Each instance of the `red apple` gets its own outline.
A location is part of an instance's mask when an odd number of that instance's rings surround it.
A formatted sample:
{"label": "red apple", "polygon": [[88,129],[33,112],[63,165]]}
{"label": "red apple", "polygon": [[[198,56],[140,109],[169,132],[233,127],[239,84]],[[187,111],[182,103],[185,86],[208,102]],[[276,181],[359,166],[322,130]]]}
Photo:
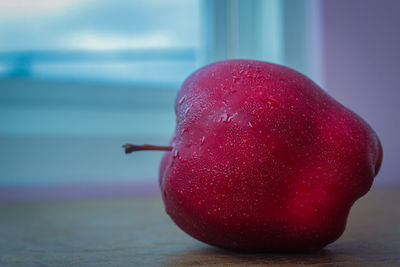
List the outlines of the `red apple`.
{"label": "red apple", "polygon": [[[347,217],[353,203],[367,192],[379,170],[382,159],[382,149],[378,137],[369,125],[352,111],[340,104],[304,75],[286,67],[254,60],[228,60],[205,66],[191,75],[183,84],[177,95],[175,106],[177,118],[176,133],[169,147],[160,147],[167,151],[161,163],[160,172],[160,185],[167,213],[180,228],[193,237],[216,247],[247,251],[300,251],[317,250],[336,240],[344,231]],[[143,148],[126,145],[127,152]]]}

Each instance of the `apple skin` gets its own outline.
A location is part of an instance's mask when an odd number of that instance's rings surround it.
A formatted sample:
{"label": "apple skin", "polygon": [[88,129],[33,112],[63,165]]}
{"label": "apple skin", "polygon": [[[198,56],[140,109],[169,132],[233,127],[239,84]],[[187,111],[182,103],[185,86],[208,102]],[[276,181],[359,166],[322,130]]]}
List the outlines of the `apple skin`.
{"label": "apple skin", "polygon": [[160,186],[167,213],[178,226],[189,235],[208,244],[225,249],[260,252],[286,252],[318,250],[339,238],[344,231],[348,214],[354,202],[368,192],[379,170],[382,159],[382,147],[376,134],[364,120],[331,97],[307,77],[287,67],[254,60],[228,60],[205,66],[188,77],[177,94],[175,109],[177,117],[176,131],[171,143],[172,151],[165,153],[160,166]]}

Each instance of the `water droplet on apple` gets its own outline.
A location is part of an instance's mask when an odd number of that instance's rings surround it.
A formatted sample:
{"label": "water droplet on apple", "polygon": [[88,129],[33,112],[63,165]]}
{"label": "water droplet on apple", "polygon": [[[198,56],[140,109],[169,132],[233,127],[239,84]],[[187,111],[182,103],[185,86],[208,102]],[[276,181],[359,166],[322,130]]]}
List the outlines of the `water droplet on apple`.
{"label": "water droplet on apple", "polygon": [[228,123],[232,121],[232,119],[238,114],[236,113],[235,113],[231,115],[229,114],[228,114],[226,122]]}
{"label": "water droplet on apple", "polygon": [[186,95],[185,95],[179,100],[178,104],[180,105],[183,104],[184,100],[185,102]]}
{"label": "water droplet on apple", "polygon": [[180,134],[182,135],[186,132],[188,132],[188,129],[186,128],[184,128],[182,129]]}
{"label": "water droplet on apple", "polygon": [[226,121],[228,114],[225,113],[221,115],[219,119],[219,123],[220,122]]}
{"label": "water droplet on apple", "polygon": [[249,121],[248,123],[249,127],[253,129],[254,131],[255,129],[255,122],[253,121]]}
{"label": "water droplet on apple", "polygon": [[270,106],[274,107],[278,107],[279,105],[278,101],[277,101],[271,97],[267,97],[266,99],[266,103]]}
{"label": "water droplet on apple", "polygon": [[235,116],[239,114],[237,112],[233,114],[224,113],[223,116],[222,114],[219,120],[221,122],[230,123]]}
{"label": "water droplet on apple", "polygon": [[190,104],[190,106],[186,108],[185,112],[184,113],[186,118],[187,114],[191,108],[193,104]]}
{"label": "water droplet on apple", "polygon": [[200,145],[201,144],[202,146],[205,142],[205,136],[202,136],[201,141]]}
{"label": "water droplet on apple", "polygon": [[183,159],[178,151],[179,150],[175,150],[174,154],[173,155],[173,159],[176,159],[182,162],[185,160]]}

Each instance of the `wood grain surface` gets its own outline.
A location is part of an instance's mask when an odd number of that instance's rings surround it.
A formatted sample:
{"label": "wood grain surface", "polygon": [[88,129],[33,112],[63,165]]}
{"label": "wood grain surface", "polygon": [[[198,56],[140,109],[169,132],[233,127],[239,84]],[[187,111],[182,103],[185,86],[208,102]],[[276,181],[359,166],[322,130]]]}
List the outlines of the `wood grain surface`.
{"label": "wood grain surface", "polygon": [[351,212],[345,233],[341,238],[321,251],[312,253],[286,254],[267,253],[261,254],[235,253],[211,247],[189,237],[174,225],[165,212],[160,198],[143,198],[68,201],[31,203],[0,203],[0,266],[254,266],[396,266],[400,266],[400,187],[374,187],[370,192],[356,203]]}

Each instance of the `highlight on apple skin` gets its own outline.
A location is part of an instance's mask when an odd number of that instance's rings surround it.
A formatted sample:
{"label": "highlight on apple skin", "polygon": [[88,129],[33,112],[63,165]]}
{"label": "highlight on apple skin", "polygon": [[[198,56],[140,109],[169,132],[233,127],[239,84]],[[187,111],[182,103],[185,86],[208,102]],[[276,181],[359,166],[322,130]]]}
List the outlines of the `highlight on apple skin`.
{"label": "highlight on apple skin", "polygon": [[254,60],[227,60],[205,66],[188,77],[177,94],[175,105],[177,120],[176,131],[170,144],[161,149],[166,151],[160,165],[159,180],[166,211],[175,223],[190,236],[213,246],[233,250],[263,252],[279,251],[286,252],[319,250],[339,238],[344,231],[348,214],[354,202],[369,191],[382,162],[382,148],[378,137],[371,127],[361,118],[335,100],[307,77],[287,67]]}

